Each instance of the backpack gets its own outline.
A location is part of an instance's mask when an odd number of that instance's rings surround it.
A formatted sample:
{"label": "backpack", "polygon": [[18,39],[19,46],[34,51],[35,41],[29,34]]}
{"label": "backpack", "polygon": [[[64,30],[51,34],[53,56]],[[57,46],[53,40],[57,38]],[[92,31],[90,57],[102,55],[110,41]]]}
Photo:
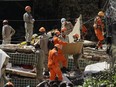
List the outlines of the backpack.
{"label": "backpack", "polygon": [[53,37],[50,37],[48,40],[48,50],[50,50],[54,48],[54,44]]}

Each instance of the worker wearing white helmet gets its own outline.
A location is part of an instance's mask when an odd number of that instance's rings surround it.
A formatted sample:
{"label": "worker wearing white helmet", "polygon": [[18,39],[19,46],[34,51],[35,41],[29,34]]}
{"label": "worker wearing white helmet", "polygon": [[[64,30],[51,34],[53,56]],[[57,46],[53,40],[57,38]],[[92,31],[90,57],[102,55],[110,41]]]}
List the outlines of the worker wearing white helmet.
{"label": "worker wearing white helmet", "polygon": [[23,19],[25,23],[25,29],[26,35],[25,36],[27,44],[28,45],[30,45],[32,35],[33,35],[34,21],[35,21],[31,14],[31,7],[30,6],[26,6],[25,9],[26,13],[24,13],[23,18]]}
{"label": "worker wearing white helmet", "polygon": [[73,27],[73,26],[71,22],[66,20],[67,19],[63,18],[61,20],[61,29],[64,28],[68,29],[67,30],[66,32],[67,36],[71,31],[72,33]]}
{"label": "worker wearing white helmet", "polygon": [[61,23],[65,22],[66,20],[67,19],[63,18],[61,19]]}
{"label": "worker wearing white helmet", "polygon": [[10,44],[11,43],[11,39],[15,32],[15,30],[9,25],[8,24],[8,20],[3,20],[2,35],[2,39],[3,38],[2,44]]}

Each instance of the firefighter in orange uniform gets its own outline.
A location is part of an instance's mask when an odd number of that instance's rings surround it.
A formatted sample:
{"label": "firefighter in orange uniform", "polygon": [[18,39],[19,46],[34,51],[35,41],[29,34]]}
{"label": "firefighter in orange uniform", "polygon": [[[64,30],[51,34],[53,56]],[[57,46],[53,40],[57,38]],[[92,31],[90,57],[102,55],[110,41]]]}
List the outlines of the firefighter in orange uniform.
{"label": "firefighter in orange uniform", "polygon": [[97,14],[99,15],[94,19],[94,25],[93,25],[95,33],[97,37],[98,41],[96,48],[96,49],[101,48],[102,50],[102,43],[104,39],[104,34],[103,36],[104,29],[104,25],[102,21],[102,17],[104,17],[104,15],[103,11],[101,11]]}
{"label": "firefighter in orange uniform", "polygon": [[54,45],[57,44],[66,45],[68,43],[63,41],[58,37],[60,36],[60,32],[57,30],[53,32],[55,33],[53,34],[55,34],[53,38]]}
{"label": "firefighter in orange uniform", "polygon": [[[60,55],[59,60],[61,64],[62,62],[62,69],[61,67],[62,71],[63,72],[65,73],[67,69],[67,64],[68,66],[67,60],[64,55],[61,49],[59,52]],[[67,44],[67,42],[63,41],[58,37],[60,35],[57,35],[59,31],[55,31],[55,36],[53,38],[54,45],[57,44],[61,44],[59,45],[63,46]]]}
{"label": "firefighter in orange uniform", "polygon": [[50,79],[51,81],[55,80],[56,76],[58,76],[58,81],[62,81],[63,77],[62,78],[62,73],[60,69],[59,63],[59,59],[60,55],[59,52],[62,48],[62,45],[58,44],[55,44],[53,49],[49,51],[48,60],[48,67],[50,71]]}

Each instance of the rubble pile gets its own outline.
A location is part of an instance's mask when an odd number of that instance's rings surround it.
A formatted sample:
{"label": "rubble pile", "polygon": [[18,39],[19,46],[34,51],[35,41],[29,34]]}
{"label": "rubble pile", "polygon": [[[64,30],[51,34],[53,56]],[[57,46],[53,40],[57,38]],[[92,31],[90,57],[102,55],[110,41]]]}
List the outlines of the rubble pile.
{"label": "rubble pile", "polygon": [[106,60],[108,59],[108,54],[106,53],[106,49],[101,49],[97,50],[94,48],[88,47],[84,47],[83,50],[83,57],[81,58],[88,59],[95,61],[100,61],[103,60],[101,61]]}

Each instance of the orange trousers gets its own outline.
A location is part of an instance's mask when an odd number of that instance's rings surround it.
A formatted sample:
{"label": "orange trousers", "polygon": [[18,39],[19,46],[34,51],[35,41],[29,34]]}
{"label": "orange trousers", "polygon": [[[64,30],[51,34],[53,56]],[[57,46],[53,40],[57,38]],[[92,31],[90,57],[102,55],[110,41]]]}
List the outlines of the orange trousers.
{"label": "orange trousers", "polygon": [[98,28],[94,29],[95,31],[95,33],[98,39],[98,43],[97,44],[98,48],[101,47],[102,47],[102,42],[104,39],[104,35],[103,35],[101,30]]}
{"label": "orange trousers", "polygon": [[58,59],[60,63],[61,63],[63,67],[67,67],[68,63],[67,65],[67,60],[64,55],[65,54],[60,53],[62,54],[60,54]]}
{"label": "orange trousers", "polygon": [[55,80],[56,76],[58,76],[58,80],[61,81],[62,81],[63,77],[62,78],[62,73],[59,66],[52,65],[52,68],[50,68],[50,80],[53,80],[51,81]]}

